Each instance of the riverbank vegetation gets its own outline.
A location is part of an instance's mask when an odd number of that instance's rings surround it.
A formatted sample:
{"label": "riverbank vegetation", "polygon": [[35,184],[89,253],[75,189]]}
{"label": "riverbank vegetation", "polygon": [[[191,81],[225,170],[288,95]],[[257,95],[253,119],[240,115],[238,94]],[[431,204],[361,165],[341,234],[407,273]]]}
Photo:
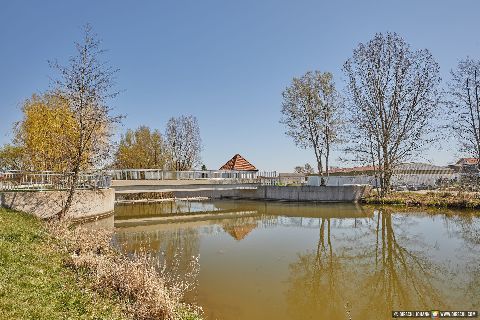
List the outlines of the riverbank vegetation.
{"label": "riverbank vegetation", "polygon": [[170,118],[166,124],[164,136],[158,129],[152,130],[144,125],[135,130],[128,130],[116,144],[113,140],[114,132],[124,117],[114,113],[113,100],[120,92],[115,88],[118,69],[109,64],[100,40],[88,23],[83,29],[83,39],[75,44],[76,51],[64,65],[55,60],[49,62],[53,71],[51,89],[42,93],[36,93],[24,101],[21,106],[22,118],[13,124],[13,138],[11,143],[0,146],[0,171],[14,170],[34,172],[39,171],[51,171],[64,175],[64,186],[69,192],[63,208],[57,215],[61,218],[66,215],[71,205],[83,173],[107,168],[128,169],[146,168],[151,169],[190,170],[196,166],[200,166],[200,154],[202,147],[199,125],[196,117],[183,115]]}
{"label": "riverbank vegetation", "polygon": [[148,256],[142,255],[130,259],[118,253],[111,245],[111,233],[104,230],[94,230],[81,227],[73,227],[64,222],[50,222],[46,224],[29,215],[4,209],[0,209],[0,307],[0,318],[13,319],[200,319],[200,310],[187,305],[182,302],[184,292],[190,288],[188,283],[178,283],[169,279],[168,274],[154,266]]}
{"label": "riverbank vegetation", "polygon": [[128,129],[126,133],[121,136],[118,147],[115,153],[114,162],[112,166],[117,169],[167,169],[179,171],[191,170],[195,166],[200,165],[201,139],[199,126],[196,117],[190,116],[171,117],[166,124],[166,130],[163,136],[157,128],[153,130],[146,126],[141,126],[134,130]]}
{"label": "riverbank vegetation", "polygon": [[114,298],[104,297],[87,287],[83,276],[64,266],[65,254],[57,252],[49,235],[44,230],[40,221],[32,216],[0,208],[0,319],[46,319],[50,320],[61,319],[127,319],[123,315]]}
{"label": "riverbank vegetation", "polygon": [[480,209],[480,193],[476,192],[449,191],[427,192],[405,192],[392,192],[381,197],[376,193],[372,192],[362,200],[362,203],[367,204],[399,205],[413,207],[430,207],[447,208],[470,209]]}
{"label": "riverbank vegetation", "polygon": [[[309,71],[302,76],[293,78],[291,85],[284,90],[283,95],[281,123],[285,125],[285,132],[299,147],[313,149],[317,160],[318,174],[328,176],[329,170],[329,152],[333,148],[343,152],[339,159],[369,167],[380,188],[381,196],[388,198],[388,194],[393,191],[392,184],[395,172],[402,164],[418,158],[436,142],[450,134],[458,138],[459,151],[478,160],[480,156],[480,75],[480,62],[470,58],[462,59],[456,68],[452,69],[449,90],[444,93],[441,89],[440,67],[428,49],[416,49],[410,46],[404,38],[395,33],[376,33],[372,39],[357,46],[352,55],[343,65],[343,72],[346,79],[344,95],[338,94],[333,81],[333,75],[327,72]],[[480,170],[480,160],[474,170],[477,174]],[[440,126],[444,121],[446,125]]]}

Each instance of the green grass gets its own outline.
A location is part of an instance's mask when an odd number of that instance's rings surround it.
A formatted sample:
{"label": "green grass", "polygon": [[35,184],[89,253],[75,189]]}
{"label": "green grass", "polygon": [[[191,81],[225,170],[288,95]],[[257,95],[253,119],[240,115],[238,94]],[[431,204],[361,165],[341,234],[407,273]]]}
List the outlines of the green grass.
{"label": "green grass", "polygon": [[41,221],[29,215],[0,208],[0,319],[46,319],[50,320],[61,319],[126,319],[122,314],[120,305],[113,299],[101,296],[97,293],[88,289],[86,277],[64,266],[63,261],[65,257],[58,251],[49,235],[44,231]]}

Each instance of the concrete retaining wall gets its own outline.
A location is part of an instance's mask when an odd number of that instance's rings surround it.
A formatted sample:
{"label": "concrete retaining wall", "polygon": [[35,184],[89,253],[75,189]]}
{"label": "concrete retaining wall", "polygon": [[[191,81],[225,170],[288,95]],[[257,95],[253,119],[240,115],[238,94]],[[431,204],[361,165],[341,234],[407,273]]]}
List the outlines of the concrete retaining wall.
{"label": "concrete retaining wall", "polygon": [[[68,195],[67,191],[13,191],[0,193],[0,202],[1,206],[15,210],[30,213],[41,218],[47,218],[52,217],[58,213],[64,205]],[[102,189],[98,190],[80,190],[76,191],[71,208],[66,216],[75,219],[79,219],[92,218],[98,216],[103,216],[114,210],[115,193],[113,189]]]}
{"label": "concrete retaining wall", "polygon": [[246,187],[251,188],[255,188],[259,186],[259,184],[205,184],[193,183],[191,184],[158,184],[132,185],[116,186],[112,186],[117,194],[127,193],[128,194],[133,193],[156,192],[163,192],[186,191],[190,192],[195,191],[209,190],[224,189],[236,189]]}
{"label": "concrete retaining wall", "polygon": [[304,201],[333,202],[356,202],[370,190],[370,186],[280,186],[259,186],[258,188],[246,189],[214,190],[182,191],[177,191],[173,192],[176,197],[206,197],[214,199],[229,198],[245,199],[264,200]]}

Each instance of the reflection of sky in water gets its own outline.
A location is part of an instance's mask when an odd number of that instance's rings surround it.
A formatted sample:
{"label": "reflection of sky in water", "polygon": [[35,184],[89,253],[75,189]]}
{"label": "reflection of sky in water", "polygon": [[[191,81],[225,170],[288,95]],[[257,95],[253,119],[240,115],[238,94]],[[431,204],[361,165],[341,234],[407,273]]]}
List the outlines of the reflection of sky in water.
{"label": "reflection of sky in water", "polygon": [[[479,308],[480,292],[474,285],[479,283],[479,245],[475,237],[480,233],[478,217],[462,218],[462,213],[448,217],[442,214],[430,215],[418,213],[403,214],[385,210],[380,212],[343,204],[336,205],[290,204],[243,201],[216,201],[196,204],[197,213],[206,213],[195,220],[164,223],[157,219],[155,224],[141,225],[142,220],[129,220],[131,225],[117,229],[117,238],[129,252],[145,245],[154,255],[160,253],[181,256],[180,263],[187,265],[192,256],[200,255],[200,272],[196,280],[198,287],[187,297],[204,307],[209,319],[345,319],[348,310],[354,319],[384,319],[393,308],[414,309]],[[237,218],[217,219],[211,211],[249,213]],[[122,216],[129,216],[127,212],[144,209],[132,206],[122,212]],[[132,217],[144,215],[133,212]],[[180,267],[177,272],[187,269]],[[117,222],[121,226],[121,218]]]}

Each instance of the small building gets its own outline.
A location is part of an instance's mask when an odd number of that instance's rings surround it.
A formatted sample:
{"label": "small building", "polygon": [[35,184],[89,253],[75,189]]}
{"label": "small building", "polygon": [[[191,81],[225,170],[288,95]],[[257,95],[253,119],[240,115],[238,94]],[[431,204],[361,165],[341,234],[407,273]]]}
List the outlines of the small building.
{"label": "small building", "polygon": [[236,154],[228,161],[222,166],[221,166],[219,170],[224,171],[232,171],[231,173],[227,172],[224,174],[230,175],[229,178],[241,178],[246,179],[256,178],[258,169],[243,157],[239,154]]}
{"label": "small building", "polygon": [[[452,168],[442,166],[438,166],[426,163],[416,163],[412,162],[399,164],[395,169],[391,180],[392,187],[396,187],[409,188],[413,190],[420,188],[435,188],[441,181],[458,179],[458,176]],[[332,168],[327,176],[322,177],[326,180],[326,185],[331,186],[336,186],[352,184],[367,184],[375,186],[379,183],[375,178],[375,172],[373,166],[360,166],[362,167],[340,168]],[[321,177],[317,175],[308,176],[308,185],[320,185]]]}
{"label": "small building", "polygon": [[254,165],[253,165],[239,154],[236,154],[219,169],[220,170],[226,170],[245,171],[258,171]]}
{"label": "small building", "polygon": [[479,159],[475,158],[460,158],[455,164],[448,166],[456,172],[463,173],[474,173],[479,171]]}
{"label": "small building", "polygon": [[279,184],[284,185],[302,185],[306,183],[306,175],[303,173],[279,173],[278,178],[278,180]]}

